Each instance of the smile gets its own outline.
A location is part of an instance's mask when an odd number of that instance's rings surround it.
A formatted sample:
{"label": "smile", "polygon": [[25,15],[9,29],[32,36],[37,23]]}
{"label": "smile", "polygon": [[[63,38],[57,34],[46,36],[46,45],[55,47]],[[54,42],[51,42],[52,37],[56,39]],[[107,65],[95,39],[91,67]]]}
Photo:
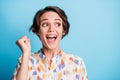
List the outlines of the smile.
{"label": "smile", "polygon": [[57,35],[55,34],[50,34],[46,35],[46,38],[48,42],[53,42],[57,39]]}

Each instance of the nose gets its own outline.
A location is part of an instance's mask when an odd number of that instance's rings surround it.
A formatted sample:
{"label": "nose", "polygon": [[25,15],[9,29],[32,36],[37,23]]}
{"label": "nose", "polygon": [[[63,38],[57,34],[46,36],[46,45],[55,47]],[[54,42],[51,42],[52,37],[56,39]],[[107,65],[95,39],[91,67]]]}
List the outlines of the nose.
{"label": "nose", "polygon": [[55,28],[54,30],[54,26],[51,25],[49,28],[49,32],[54,32]]}

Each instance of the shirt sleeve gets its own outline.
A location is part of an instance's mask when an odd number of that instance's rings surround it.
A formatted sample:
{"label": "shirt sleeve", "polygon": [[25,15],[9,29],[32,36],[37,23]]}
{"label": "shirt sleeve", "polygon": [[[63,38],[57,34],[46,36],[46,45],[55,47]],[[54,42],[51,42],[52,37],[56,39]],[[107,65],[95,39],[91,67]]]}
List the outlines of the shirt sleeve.
{"label": "shirt sleeve", "polygon": [[18,61],[15,69],[12,77],[12,80],[16,80],[16,76],[21,65],[21,55],[18,59]]}
{"label": "shirt sleeve", "polygon": [[78,73],[80,76],[80,80],[88,80],[88,77],[85,65],[83,60],[82,59],[79,65],[79,68]]}

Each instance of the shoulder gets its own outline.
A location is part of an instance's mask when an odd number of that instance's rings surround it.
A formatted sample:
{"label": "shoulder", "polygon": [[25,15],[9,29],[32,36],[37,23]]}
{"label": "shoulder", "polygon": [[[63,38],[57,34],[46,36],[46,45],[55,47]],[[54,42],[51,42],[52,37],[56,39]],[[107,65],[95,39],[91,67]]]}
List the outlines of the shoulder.
{"label": "shoulder", "polygon": [[64,56],[68,58],[77,59],[81,61],[82,59],[80,56],[69,53],[63,52],[63,56]]}
{"label": "shoulder", "polygon": [[66,58],[67,61],[75,63],[77,65],[79,65],[83,63],[83,59],[79,56],[72,54],[64,52],[63,53],[63,58]]}

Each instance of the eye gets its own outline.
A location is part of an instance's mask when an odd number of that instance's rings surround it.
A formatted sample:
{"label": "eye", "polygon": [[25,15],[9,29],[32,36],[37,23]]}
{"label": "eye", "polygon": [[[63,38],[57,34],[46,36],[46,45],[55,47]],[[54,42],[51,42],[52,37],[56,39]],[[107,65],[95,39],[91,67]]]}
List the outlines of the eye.
{"label": "eye", "polygon": [[42,27],[46,27],[50,25],[47,23],[42,23],[41,25]]}
{"label": "eye", "polygon": [[57,22],[55,24],[56,27],[60,27],[61,25],[61,23]]}

